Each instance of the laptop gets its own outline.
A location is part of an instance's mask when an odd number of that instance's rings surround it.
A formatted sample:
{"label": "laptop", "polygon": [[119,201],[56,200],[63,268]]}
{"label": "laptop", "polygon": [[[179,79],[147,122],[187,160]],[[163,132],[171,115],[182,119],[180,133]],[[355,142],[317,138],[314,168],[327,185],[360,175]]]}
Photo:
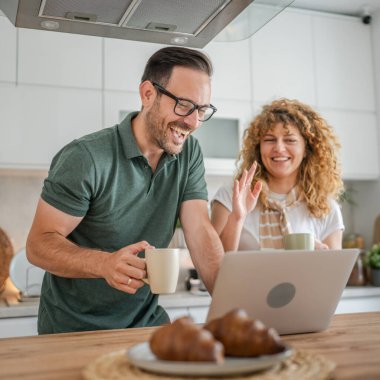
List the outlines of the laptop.
{"label": "laptop", "polygon": [[322,331],[328,328],[349,277],[360,251],[356,249],[342,249],[344,250],[286,251],[282,250],[246,251],[226,252],[213,289],[212,299],[207,317],[207,321],[220,317],[234,308],[242,308],[246,310],[249,316],[260,320],[268,327],[274,327],[280,335]]}

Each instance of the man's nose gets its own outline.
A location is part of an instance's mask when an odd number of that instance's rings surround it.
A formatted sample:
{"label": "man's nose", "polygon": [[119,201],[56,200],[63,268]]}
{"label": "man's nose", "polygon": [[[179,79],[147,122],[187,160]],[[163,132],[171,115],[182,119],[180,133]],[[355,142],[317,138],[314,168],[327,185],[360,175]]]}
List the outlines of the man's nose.
{"label": "man's nose", "polygon": [[202,123],[198,120],[199,118],[198,110],[196,108],[191,114],[184,117],[184,120],[186,124],[187,124],[194,129],[197,129],[201,124]]}

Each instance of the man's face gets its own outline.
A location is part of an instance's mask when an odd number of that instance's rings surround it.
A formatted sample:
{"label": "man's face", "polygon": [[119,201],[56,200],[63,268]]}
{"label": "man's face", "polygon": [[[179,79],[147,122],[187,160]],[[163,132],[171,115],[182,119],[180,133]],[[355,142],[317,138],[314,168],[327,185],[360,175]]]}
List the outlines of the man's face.
{"label": "man's face", "polygon": [[[155,145],[169,154],[177,154],[182,151],[184,143],[190,134],[200,127],[202,123],[198,121],[198,110],[187,116],[179,116],[174,113],[174,108],[177,101],[157,91],[157,96],[152,106],[147,112],[145,120],[149,142]],[[164,87],[168,91],[179,98],[188,99],[199,105],[209,105],[211,93],[210,79],[207,74],[203,72],[181,67],[175,67],[168,83]]]}

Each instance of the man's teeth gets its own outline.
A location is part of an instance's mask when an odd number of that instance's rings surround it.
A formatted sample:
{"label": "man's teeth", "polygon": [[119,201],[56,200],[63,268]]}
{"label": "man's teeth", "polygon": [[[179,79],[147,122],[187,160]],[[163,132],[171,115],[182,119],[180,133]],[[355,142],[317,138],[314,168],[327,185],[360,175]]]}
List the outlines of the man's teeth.
{"label": "man's teeth", "polygon": [[189,131],[185,131],[177,127],[172,127],[172,129],[178,133],[183,134],[181,135],[186,136],[191,132]]}

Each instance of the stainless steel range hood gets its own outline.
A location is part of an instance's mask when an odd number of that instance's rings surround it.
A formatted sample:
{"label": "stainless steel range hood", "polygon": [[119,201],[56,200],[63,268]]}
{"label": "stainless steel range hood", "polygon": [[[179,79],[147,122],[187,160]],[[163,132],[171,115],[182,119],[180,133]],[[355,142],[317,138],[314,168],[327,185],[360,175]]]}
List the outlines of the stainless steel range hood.
{"label": "stainless steel range hood", "polygon": [[0,0],[0,8],[16,27],[51,30],[69,33],[135,40],[165,44],[174,44],[199,48],[203,47],[211,40],[248,6],[254,1],[252,0]]}

